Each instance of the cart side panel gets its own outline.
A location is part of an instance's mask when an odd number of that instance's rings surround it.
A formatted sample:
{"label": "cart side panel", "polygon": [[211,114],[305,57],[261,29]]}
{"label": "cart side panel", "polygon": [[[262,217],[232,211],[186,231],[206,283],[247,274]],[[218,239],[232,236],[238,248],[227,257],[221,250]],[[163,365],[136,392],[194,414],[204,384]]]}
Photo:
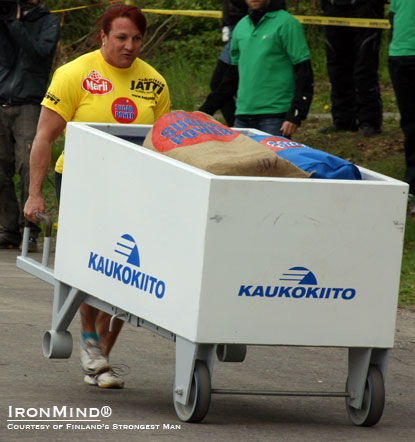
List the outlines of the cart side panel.
{"label": "cart side panel", "polygon": [[378,177],[373,182],[275,179],[274,182],[217,179],[212,184],[207,230],[206,251],[198,334],[198,342],[254,343],[261,344],[389,347],[393,345],[404,231],[407,193],[407,185],[387,178],[383,183]]}
{"label": "cart side panel", "polygon": [[92,295],[126,311],[190,339],[194,339],[199,307],[199,299],[209,191],[209,179],[204,178],[179,163],[100,131],[92,129],[85,125],[72,124],[68,127],[56,250],[55,275],[56,279]]}

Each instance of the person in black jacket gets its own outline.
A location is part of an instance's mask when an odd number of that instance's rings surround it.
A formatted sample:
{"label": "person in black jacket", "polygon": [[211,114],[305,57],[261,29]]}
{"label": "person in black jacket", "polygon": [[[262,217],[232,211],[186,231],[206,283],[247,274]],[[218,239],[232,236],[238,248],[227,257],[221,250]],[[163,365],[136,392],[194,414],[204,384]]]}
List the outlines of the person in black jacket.
{"label": "person in black jacket", "polygon": [[[213,91],[219,87],[228,68],[231,64],[230,55],[229,53],[232,34],[232,30],[240,19],[247,14],[248,10],[245,0],[222,0],[222,22],[223,26],[222,33],[222,40],[225,44],[219,56],[210,81],[210,90]],[[228,126],[233,126],[235,110],[235,102],[234,97],[230,97],[221,107],[221,111]]]}
{"label": "person in black jacket", "polygon": [[[326,26],[326,50],[328,75],[331,83],[331,96],[333,125],[321,130],[322,134],[338,131],[357,131],[364,136],[371,136],[381,131],[382,119],[382,106],[378,78],[379,52],[381,37],[381,29],[340,26]],[[385,0],[320,0],[325,16],[334,17],[365,18],[373,18],[380,19],[384,18],[384,6]]]}
{"label": "person in black jacket", "polygon": [[[18,248],[21,242],[23,222],[23,206],[28,196],[29,178],[29,161],[32,142],[35,135],[40,111],[40,103],[44,96],[60,32],[59,18],[51,14],[45,5],[38,0],[21,0],[17,5],[17,16],[0,20],[0,212],[0,248]],[[36,251],[39,227],[31,222],[30,227],[29,251]],[[16,195],[13,180],[15,172],[20,176],[20,209]]]}

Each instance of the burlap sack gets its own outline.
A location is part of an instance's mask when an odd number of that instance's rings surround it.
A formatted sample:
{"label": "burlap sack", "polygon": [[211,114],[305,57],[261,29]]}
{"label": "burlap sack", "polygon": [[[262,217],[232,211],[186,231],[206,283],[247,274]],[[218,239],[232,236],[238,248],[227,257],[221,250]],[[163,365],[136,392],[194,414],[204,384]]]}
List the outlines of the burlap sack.
{"label": "burlap sack", "polygon": [[176,111],[164,115],[157,120],[152,129],[147,135],[142,146],[217,175],[308,178],[309,174],[301,170],[290,162],[278,156],[273,152],[248,137],[237,132],[221,124],[210,116],[200,112],[192,112]]}

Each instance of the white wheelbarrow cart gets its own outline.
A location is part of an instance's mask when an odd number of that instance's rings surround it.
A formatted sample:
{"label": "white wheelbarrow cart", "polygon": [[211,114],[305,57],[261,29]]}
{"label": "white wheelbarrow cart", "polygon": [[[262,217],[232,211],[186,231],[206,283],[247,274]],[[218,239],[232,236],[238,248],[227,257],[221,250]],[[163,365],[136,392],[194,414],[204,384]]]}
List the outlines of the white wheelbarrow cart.
{"label": "white wheelbarrow cart", "polygon": [[[67,128],[65,161],[54,269],[48,267],[48,238],[45,243],[42,264],[29,258],[25,247],[17,262],[18,267],[54,285],[52,325],[43,338],[43,354],[49,358],[70,358],[73,340],[67,329],[82,301],[134,325],[144,327],[174,341],[176,346],[176,363],[173,401],[177,415],[184,422],[199,422],[207,415],[212,393],[237,394],[324,396],[345,397],[347,412],[354,425],[373,426],[381,417],[384,406],[384,386],[389,350],[393,347],[408,189],[407,184],[361,168],[363,181],[217,176],[145,149],[140,145],[151,126],[70,123]],[[258,345],[348,347],[348,377],[345,392],[218,390],[211,387],[214,360],[242,362],[249,344]],[[260,133],[244,129],[243,133]]]}

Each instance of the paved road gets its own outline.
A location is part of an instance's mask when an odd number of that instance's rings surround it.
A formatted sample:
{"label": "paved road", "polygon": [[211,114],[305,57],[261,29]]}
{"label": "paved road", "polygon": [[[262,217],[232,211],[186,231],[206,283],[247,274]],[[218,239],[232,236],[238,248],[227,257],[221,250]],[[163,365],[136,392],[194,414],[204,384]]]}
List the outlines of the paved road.
{"label": "paved road", "polygon": [[[112,355],[113,362],[129,365],[130,370],[124,390],[101,390],[83,383],[78,361],[79,317],[69,326],[75,341],[73,356],[67,360],[47,360],[42,356],[41,343],[44,331],[50,328],[52,301],[52,286],[24,273],[15,267],[16,251],[0,251],[0,333],[2,346],[0,356],[0,441],[6,441],[123,441],[247,441],[386,441],[413,441],[415,432],[415,383],[414,379],[415,341],[415,311],[399,310],[395,348],[391,354],[386,385],[386,404],[382,420],[373,428],[359,428],[349,423],[343,398],[262,397],[213,395],[209,413],[201,424],[184,424],[177,419],[172,402],[175,348],[172,342],[148,331],[126,325]],[[346,377],[347,355],[345,349],[331,348],[248,347],[247,359],[241,364],[216,362],[212,382],[214,388],[224,388],[284,390],[318,390],[343,391]],[[66,422],[22,422],[22,414],[31,419],[38,419],[43,408],[44,412],[54,407],[62,413],[66,410]],[[78,409],[99,413],[100,422],[69,422],[70,410],[75,414]],[[112,412],[111,417],[102,417],[101,410],[107,410],[109,406]],[[22,429],[22,425],[50,425],[46,427]],[[104,427],[93,430],[87,425],[100,425]],[[17,415],[18,422],[10,422]]]}

